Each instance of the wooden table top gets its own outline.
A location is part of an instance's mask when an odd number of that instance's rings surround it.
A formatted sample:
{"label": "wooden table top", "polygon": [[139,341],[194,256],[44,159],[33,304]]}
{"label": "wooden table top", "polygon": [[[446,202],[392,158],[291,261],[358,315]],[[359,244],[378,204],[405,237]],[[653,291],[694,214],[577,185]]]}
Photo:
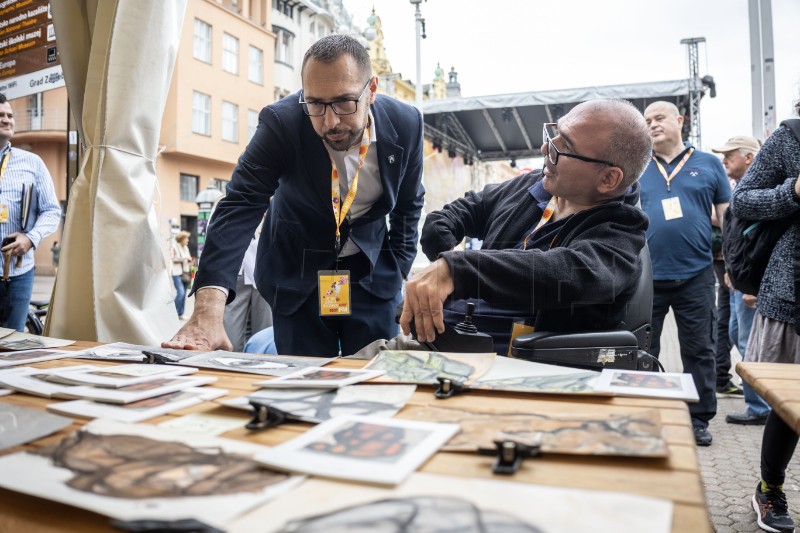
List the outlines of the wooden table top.
{"label": "wooden table top", "polygon": [[[627,413],[655,409],[659,412],[668,449],[668,457],[657,459],[647,458],[601,457],[545,454],[526,461],[515,476],[495,476],[490,469],[494,458],[472,454],[439,452],[419,469],[423,472],[457,476],[466,476],[564,487],[623,492],[672,500],[674,507],[672,532],[711,532],[711,528],[689,414],[685,402],[676,400],[616,397],[579,397],[571,395],[526,394],[490,391],[474,391],[442,401],[434,399],[432,387],[419,386],[409,403],[410,406],[443,405],[554,414],[583,414]],[[0,489],[0,532],[51,533],[75,532],[88,533],[118,531],[111,528],[107,517],[65,505]],[[310,424],[295,422],[265,431],[253,432],[241,428],[226,432],[220,436],[273,446],[290,439],[309,428]],[[265,378],[251,374],[201,369],[200,375],[213,375],[219,380],[211,386],[230,390],[228,398],[243,396],[253,391],[252,383]],[[243,425],[247,420],[244,412],[208,402],[147,421],[154,424],[195,412],[242,416]],[[26,445],[2,451],[1,455],[52,444],[83,425],[87,420],[75,420],[72,425],[58,433]],[[47,404],[60,401],[15,393],[0,400],[22,406],[44,409]],[[32,365],[42,368],[87,364],[86,360],[63,359]],[[330,367],[360,368],[365,361],[337,360]],[[68,349],[85,349],[98,343],[79,342]],[[796,388],[796,404],[800,406],[800,384]],[[91,360],[91,364],[110,365],[116,364]],[[782,365],[794,367],[800,377],[800,366]],[[396,417],[404,418],[404,409]]]}
{"label": "wooden table top", "polygon": [[797,432],[800,432],[800,365],[781,363],[751,363],[738,363],[736,368],[737,372],[781,417],[789,425]]}

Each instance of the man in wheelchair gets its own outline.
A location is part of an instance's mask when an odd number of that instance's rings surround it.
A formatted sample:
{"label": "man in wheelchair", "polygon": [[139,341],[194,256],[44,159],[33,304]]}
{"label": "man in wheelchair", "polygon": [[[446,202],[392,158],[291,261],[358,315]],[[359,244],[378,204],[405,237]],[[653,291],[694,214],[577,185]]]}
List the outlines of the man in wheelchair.
{"label": "man in wheelchair", "polygon": [[[503,183],[490,185],[480,192],[472,192],[427,216],[421,235],[422,250],[433,263],[408,282],[400,326],[407,335],[413,320],[419,342],[434,342],[437,334],[463,319],[466,300],[476,304],[473,320],[478,330],[492,335],[496,352],[507,353],[513,330],[527,331],[516,322],[540,331],[569,332],[618,329],[642,273],[641,253],[646,241],[647,216],[637,206],[639,195],[638,179],[651,158],[652,141],[642,114],[630,103],[618,100],[596,100],[579,104],[556,123],[544,125],[542,150],[545,168],[521,175]],[[481,250],[453,250],[465,237],[482,239]]]}

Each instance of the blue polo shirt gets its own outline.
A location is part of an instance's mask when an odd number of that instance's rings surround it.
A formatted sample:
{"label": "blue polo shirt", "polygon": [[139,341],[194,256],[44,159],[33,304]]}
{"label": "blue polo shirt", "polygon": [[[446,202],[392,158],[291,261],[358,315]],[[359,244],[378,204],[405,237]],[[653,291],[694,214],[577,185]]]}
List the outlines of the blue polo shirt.
{"label": "blue polo shirt", "polygon": [[[711,241],[712,234],[710,217],[715,204],[729,202],[731,195],[730,185],[720,160],[712,154],[695,150],[678,173],[670,182],[669,191],[665,179],[652,159],[640,179],[642,208],[650,219],[647,236],[652,262],[654,280],[683,280],[691,278],[712,264]],[[663,201],[677,197],[682,214],[680,218],[666,219]],[[658,159],[669,177],[691,147],[688,143],[685,150],[670,162]]]}

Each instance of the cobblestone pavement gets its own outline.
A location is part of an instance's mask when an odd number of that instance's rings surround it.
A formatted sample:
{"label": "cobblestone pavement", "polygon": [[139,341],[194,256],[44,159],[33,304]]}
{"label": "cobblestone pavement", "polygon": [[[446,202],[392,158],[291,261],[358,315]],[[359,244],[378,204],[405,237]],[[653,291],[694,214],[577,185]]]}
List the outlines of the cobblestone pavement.
{"label": "cobblestone pavement", "polygon": [[[743,426],[726,424],[725,415],[744,410],[744,400],[740,397],[725,397],[718,395],[718,415],[711,421],[709,429],[713,436],[713,444],[709,447],[697,449],[710,517],[717,533],[742,533],[759,531],[750,502],[757,482],[760,478],[759,469],[761,441],[764,426]],[[665,321],[662,337],[661,360],[669,372],[680,372],[682,368],[675,321],[670,313]],[[795,523],[800,524],[800,454],[796,454],[787,472],[787,479],[784,487]],[[48,299],[52,290],[54,277],[36,276],[34,286],[33,299]],[[735,347],[732,351],[733,366],[741,360]],[[190,316],[194,298],[188,298],[186,316]],[[738,384],[741,379],[734,377]]]}

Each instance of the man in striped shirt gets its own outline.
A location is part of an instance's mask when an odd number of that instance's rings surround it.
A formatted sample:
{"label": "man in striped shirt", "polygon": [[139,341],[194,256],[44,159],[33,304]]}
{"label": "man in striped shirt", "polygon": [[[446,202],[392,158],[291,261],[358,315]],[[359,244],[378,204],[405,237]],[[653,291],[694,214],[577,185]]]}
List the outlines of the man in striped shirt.
{"label": "man in striped shirt", "polygon": [[[12,109],[4,94],[0,94],[0,237],[2,244],[0,248],[0,272],[4,270],[5,262],[9,257],[10,295],[10,315],[0,326],[23,331],[33,287],[34,269],[34,250],[42,240],[57,229],[61,215],[61,209],[56,196],[52,179],[42,159],[33,153],[11,146],[15,123]],[[28,217],[29,222],[23,228],[23,195],[29,188],[32,192],[28,197],[32,199]]]}

